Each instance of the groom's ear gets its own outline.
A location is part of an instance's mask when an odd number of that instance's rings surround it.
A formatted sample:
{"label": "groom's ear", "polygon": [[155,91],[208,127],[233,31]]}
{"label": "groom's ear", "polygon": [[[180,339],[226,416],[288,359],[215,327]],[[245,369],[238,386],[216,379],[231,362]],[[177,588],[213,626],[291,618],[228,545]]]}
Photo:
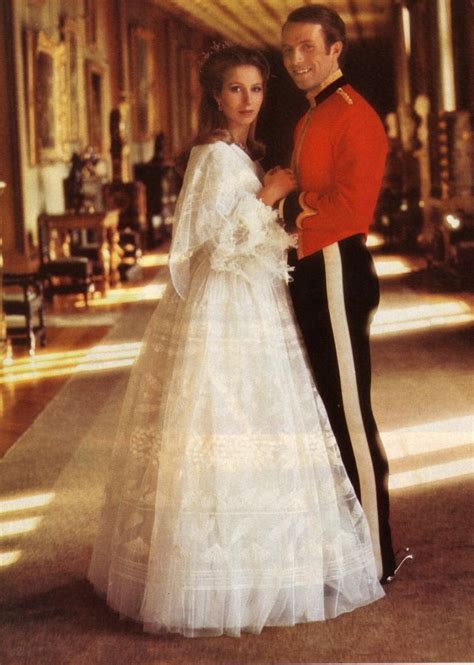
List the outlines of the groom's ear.
{"label": "groom's ear", "polygon": [[343,49],[343,45],[342,41],[336,41],[331,45],[330,49],[330,53],[336,55],[337,58],[339,58],[341,54]]}

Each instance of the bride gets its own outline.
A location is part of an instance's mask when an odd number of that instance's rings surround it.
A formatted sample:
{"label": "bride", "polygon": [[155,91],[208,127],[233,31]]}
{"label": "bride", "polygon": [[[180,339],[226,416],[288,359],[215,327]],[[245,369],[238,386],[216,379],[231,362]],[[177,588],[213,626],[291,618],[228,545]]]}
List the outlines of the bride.
{"label": "bride", "polygon": [[191,152],[177,208],[175,231],[170,252],[170,281],[147,329],[139,356],[134,366],[121,415],[104,505],[88,577],[113,610],[143,623],[148,632],[177,632],[186,636],[258,633],[265,626],[289,625],[332,618],[382,597],[366,520],[345,471],[321,401],[313,383],[288,298],[286,251],[293,241],[278,224],[272,204],[296,187],[291,171],[276,168],[261,180],[257,158],[262,148],[254,139],[254,128],[268,76],[268,64],[260,53],[234,45],[211,50],[201,69],[200,134]]}

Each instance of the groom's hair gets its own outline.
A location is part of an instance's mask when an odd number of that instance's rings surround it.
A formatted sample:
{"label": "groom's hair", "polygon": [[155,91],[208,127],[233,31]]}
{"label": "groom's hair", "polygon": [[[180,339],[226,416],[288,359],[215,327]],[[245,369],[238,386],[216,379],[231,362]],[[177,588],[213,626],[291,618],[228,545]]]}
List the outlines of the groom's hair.
{"label": "groom's hair", "polygon": [[330,46],[337,41],[341,41],[344,46],[338,61],[343,61],[347,46],[345,23],[336,11],[322,4],[314,4],[301,7],[294,10],[289,14],[283,27],[288,23],[311,23],[321,25],[323,32],[327,49],[329,50]]}

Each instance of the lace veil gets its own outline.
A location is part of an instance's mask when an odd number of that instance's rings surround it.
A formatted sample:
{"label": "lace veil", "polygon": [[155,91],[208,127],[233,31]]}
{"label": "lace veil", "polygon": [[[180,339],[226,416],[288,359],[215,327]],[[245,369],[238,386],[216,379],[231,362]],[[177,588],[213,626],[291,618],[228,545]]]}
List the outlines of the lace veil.
{"label": "lace veil", "polygon": [[195,146],[191,152],[182,187],[177,203],[169,263],[171,277],[174,288],[181,297],[186,297],[190,280],[190,260],[195,251],[216,236],[217,231],[223,224],[233,204],[232,188],[229,181],[233,177],[224,159],[219,159],[219,149],[217,144]]}

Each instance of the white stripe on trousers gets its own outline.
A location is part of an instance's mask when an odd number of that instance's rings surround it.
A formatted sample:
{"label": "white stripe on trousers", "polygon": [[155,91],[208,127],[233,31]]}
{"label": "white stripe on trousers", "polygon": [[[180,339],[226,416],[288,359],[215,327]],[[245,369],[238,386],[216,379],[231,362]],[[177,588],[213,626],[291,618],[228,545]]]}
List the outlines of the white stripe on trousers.
{"label": "white stripe on trousers", "polygon": [[383,576],[383,568],[380,541],[376,485],[374,470],[360,406],[354,360],[344,298],[343,271],[339,245],[335,242],[322,250],[325,264],[327,297],[331,324],[335,343],[342,394],[343,408],[355,458],[360,483],[361,501],[369,526],[379,578]]}

